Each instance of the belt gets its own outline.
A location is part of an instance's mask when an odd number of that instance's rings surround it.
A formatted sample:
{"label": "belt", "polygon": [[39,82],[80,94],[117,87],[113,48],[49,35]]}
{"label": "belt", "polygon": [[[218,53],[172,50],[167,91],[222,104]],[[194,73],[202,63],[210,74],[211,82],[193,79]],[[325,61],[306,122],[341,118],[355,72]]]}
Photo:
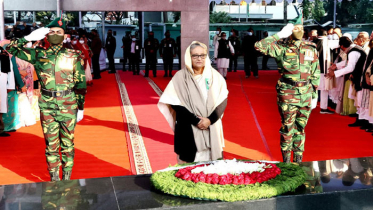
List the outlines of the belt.
{"label": "belt", "polygon": [[281,77],[280,81],[293,86],[299,87],[303,87],[309,85],[307,84],[311,84],[310,83],[309,79],[308,81],[294,81],[290,79],[282,78]]}
{"label": "belt", "polygon": [[72,91],[73,93],[72,89],[61,91],[53,91],[42,89],[41,90],[42,94],[45,95],[52,97],[62,97],[67,95],[71,93]]}

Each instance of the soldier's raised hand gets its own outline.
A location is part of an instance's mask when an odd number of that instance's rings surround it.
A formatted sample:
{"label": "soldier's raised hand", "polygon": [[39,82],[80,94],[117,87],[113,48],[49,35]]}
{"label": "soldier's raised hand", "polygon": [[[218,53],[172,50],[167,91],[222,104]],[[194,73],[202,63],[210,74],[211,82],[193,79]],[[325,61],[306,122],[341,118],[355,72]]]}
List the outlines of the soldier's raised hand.
{"label": "soldier's raised hand", "polygon": [[27,41],[38,41],[43,39],[50,31],[50,29],[45,27],[41,28],[40,28],[34,31],[28,35],[24,37]]}
{"label": "soldier's raised hand", "polygon": [[280,37],[278,38],[286,38],[290,36],[291,35],[294,28],[294,25],[290,23],[288,24],[279,32],[276,34]]}

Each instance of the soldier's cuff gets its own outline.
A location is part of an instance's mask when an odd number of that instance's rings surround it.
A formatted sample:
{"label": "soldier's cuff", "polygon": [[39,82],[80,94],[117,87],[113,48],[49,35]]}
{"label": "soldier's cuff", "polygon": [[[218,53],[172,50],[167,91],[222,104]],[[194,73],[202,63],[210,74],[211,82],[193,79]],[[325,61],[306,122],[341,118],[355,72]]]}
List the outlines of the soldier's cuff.
{"label": "soldier's cuff", "polygon": [[280,36],[279,38],[278,34],[276,34],[272,36],[276,39],[276,41],[280,40]]}

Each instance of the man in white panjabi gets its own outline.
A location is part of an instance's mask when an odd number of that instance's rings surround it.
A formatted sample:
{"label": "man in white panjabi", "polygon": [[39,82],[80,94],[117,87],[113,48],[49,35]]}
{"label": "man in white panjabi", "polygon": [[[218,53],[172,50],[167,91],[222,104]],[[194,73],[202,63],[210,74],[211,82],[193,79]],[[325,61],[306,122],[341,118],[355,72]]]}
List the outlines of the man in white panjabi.
{"label": "man in white panjabi", "polygon": [[223,157],[222,153],[224,145],[224,139],[222,123],[222,117],[227,104],[228,91],[226,83],[224,79],[217,71],[212,68],[208,55],[208,48],[202,43],[194,41],[187,49],[185,55],[185,67],[176,73],[166,88],[159,101],[158,107],[168,122],[174,133],[174,150],[177,155],[178,163],[193,162],[215,160]]}
{"label": "man in white panjabi", "polygon": [[324,30],[320,29],[319,31],[318,29],[318,36],[316,42],[317,46],[317,50],[319,54],[320,70],[320,83],[318,87],[318,90],[320,90],[320,106],[321,110],[320,113],[323,114],[333,114],[333,112],[329,110],[328,111],[328,107],[329,91],[336,87],[336,83],[335,78],[331,78],[326,77],[328,70],[332,63],[331,58],[331,50],[333,50],[337,48],[339,48],[339,41],[337,40],[329,40],[327,36],[327,32]]}
{"label": "man in white panjabi", "polygon": [[[361,78],[363,71],[363,69],[367,56],[364,50],[360,47],[352,43],[352,39],[351,34],[345,33],[341,39],[339,43],[341,47],[341,49],[347,53],[347,62],[343,61],[339,63],[332,65],[329,70],[329,77],[331,78],[335,76],[337,78],[341,77],[345,75],[349,75],[349,79],[351,80],[351,85],[349,90],[348,97],[355,100],[355,107],[359,110],[359,105],[361,102],[362,97],[361,84]],[[352,127],[357,127],[362,126],[361,121],[357,118],[356,122],[348,126]],[[334,70],[339,69],[336,71]]]}
{"label": "man in white panjabi", "polygon": [[227,39],[226,33],[223,32],[221,36],[221,39],[218,41],[217,42],[215,46],[214,55],[217,65],[218,70],[222,76],[226,79],[227,75],[228,67],[229,69],[229,64],[231,56],[233,56],[235,52],[233,47],[230,41],[228,40]]}

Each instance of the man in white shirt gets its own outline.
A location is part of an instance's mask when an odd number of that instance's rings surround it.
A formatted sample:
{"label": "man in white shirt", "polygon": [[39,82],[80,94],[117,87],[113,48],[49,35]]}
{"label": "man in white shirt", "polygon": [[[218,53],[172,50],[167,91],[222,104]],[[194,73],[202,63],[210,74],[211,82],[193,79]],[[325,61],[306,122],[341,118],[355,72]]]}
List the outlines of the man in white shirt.
{"label": "man in white shirt", "polygon": [[220,27],[218,27],[216,33],[216,34],[213,39],[213,45],[216,49],[216,43],[221,39],[221,35],[222,31]]}
{"label": "man in white shirt", "polygon": [[[329,78],[334,76],[337,78],[347,75],[351,81],[351,85],[349,93],[349,98],[355,100],[355,107],[359,110],[359,105],[362,97],[361,92],[362,88],[361,87],[361,78],[365,61],[367,56],[364,50],[360,47],[352,43],[352,36],[346,32],[339,40],[340,47],[347,55],[347,65],[345,61],[343,61],[332,65],[329,70]],[[363,121],[362,121],[357,118],[355,123],[348,125],[351,127],[359,127],[363,125]],[[356,94],[353,93],[356,92]]]}
{"label": "man in white shirt", "polygon": [[[7,95],[8,90],[14,90],[15,88],[15,80],[14,76],[12,63],[4,57],[4,61],[2,58],[2,62],[5,62],[6,59],[8,63],[9,61],[9,65],[10,66],[5,69],[2,68],[7,65],[0,65],[0,116],[0,137],[6,137],[10,136],[8,133],[4,132],[4,123],[2,118],[4,113],[7,113],[8,109],[7,100],[8,102]],[[3,49],[0,50],[1,52]]]}

